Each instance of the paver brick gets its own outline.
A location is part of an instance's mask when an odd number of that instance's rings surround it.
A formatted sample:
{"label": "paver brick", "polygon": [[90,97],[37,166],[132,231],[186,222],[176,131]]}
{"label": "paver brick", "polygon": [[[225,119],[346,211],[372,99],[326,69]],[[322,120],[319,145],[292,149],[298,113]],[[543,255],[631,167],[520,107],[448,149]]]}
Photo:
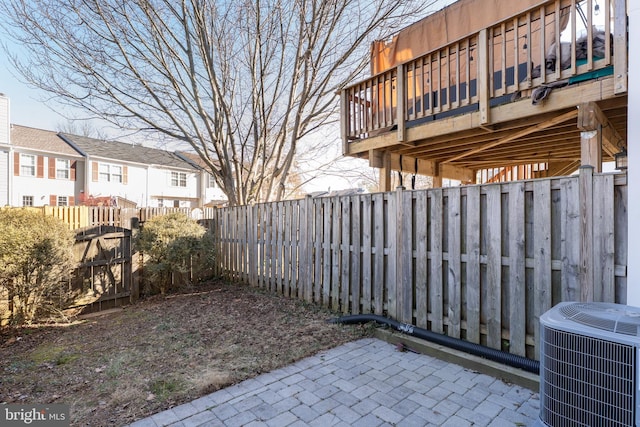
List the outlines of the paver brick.
{"label": "paver brick", "polygon": [[407,416],[413,413],[416,409],[420,407],[421,405],[415,401],[407,399],[403,399],[391,408],[395,411],[406,417]]}
{"label": "paver brick", "polygon": [[290,412],[285,412],[272,419],[267,421],[267,425],[270,427],[284,427],[289,425],[293,423],[298,419],[295,415]]}
{"label": "paver brick", "polygon": [[342,421],[347,422],[345,423],[351,424],[355,421],[362,417],[361,415],[350,408],[344,405],[339,405],[330,411],[335,415]]}
{"label": "paver brick", "polygon": [[445,415],[447,418],[453,415],[462,407],[454,402],[447,400],[443,400],[437,404],[433,407],[433,411]]}
{"label": "paver brick", "polygon": [[302,391],[296,395],[297,400],[306,405],[311,406],[319,402],[322,399],[310,391],[304,390]]}
{"label": "paver brick", "polygon": [[182,419],[172,410],[167,410],[162,412],[155,414],[151,417],[155,423],[159,426],[166,426],[176,422]]}
{"label": "paver brick", "polygon": [[388,422],[392,424],[396,424],[400,422],[404,417],[400,414],[389,408],[385,407],[378,407],[371,413],[384,421]]}
{"label": "paver brick", "polygon": [[403,419],[400,423],[403,427],[423,427],[427,425],[427,421],[419,416],[415,414],[411,414]]}
{"label": "paver brick", "polygon": [[475,426],[480,427],[485,427],[491,422],[491,418],[487,417],[488,416],[473,411],[467,408],[461,408],[455,415],[470,422]]}
{"label": "paver brick", "polygon": [[333,398],[328,398],[322,400],[316,404],[312,406],[312,410],[313,409],[319,414],[321,414],[329,411],[339,405],[340,405],[340,402]]}
{"label": "paver brick", "polygon": [[185,427],[197,427],[203,424],[213,425],[218,424],[219,426],[221,422],[209,411],[205,411],[196,414],[191,417],[185,419],[181,421],[182,425]]}
{"label": "paver brick", "polygon": [[476,412],[487,416],[491,418],[496,418],[503,409],[502,407],[491,402],[483,401],[473,410]]}
{"label": "paver brick", "polygon": [[249,411],[244,411],[246,412],[241,412],[234,416],[226,420],[224,424],[227,427],[239,427],[244,426],[254,421],[257,421],[258,419],[256,415]]}
{"label": "paver brick", "polygon": [[291,409],[290,412],[296,416],[301,420],[307,423],[319,417],[321,413],[328,412],[325,410],[321,411],[323,412],[319,412],[312,408],[306,405],[300,405]]}
{"label": "paver brick", "polygon": [[223,421],[236,415],[238,412],[233,405],[225,404],[211,409],[211,413],[212,411],[219,419],[223,420]]}
{"label": "paver brick", "polygon": [[468,421],[456,416],[451,416],[453,417],[448,418],[442,425],[441,427],[469,427],[473,425],[472,423]]}
{"label": "paver brick", "polygon": [[383,422],[373,414],[368,414],[355,421],[352,425],[352,427],[378,427]]}

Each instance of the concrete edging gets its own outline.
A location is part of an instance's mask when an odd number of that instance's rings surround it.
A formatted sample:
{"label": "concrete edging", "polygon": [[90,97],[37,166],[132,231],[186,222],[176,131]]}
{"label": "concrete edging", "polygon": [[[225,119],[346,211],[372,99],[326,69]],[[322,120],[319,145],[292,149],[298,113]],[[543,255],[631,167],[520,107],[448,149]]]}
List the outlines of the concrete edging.
{"label": "concrete edging", "polygon": [[408,335],[380,328],[375,328],[374,337],[395,345],[402,344],[412,351],[427,355],[449,362],[457,364],[471,370],[475,371],[498,378],[508,383],[512,383],[539,393],[539,375],[515,368],[480,357],[453,349]]}

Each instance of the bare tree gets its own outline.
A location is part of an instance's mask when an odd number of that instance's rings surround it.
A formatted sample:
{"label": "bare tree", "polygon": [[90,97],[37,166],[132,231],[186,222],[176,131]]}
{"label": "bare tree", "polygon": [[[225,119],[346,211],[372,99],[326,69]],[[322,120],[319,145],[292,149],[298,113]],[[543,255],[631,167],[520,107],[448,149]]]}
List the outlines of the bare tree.
{"label": "bare tree", "polygon": [[56,127],[57,132],[99,139],[105,140],[109,139],[107,135],[99,128],[90,122],[85,120],[77,121],[79,120],[70,120],[66,122],[58,123]]}
{"label": "bare tree", "polygon": [[242,204],[260,200],[283,198],[287,177],[299,150],[321,152],[324,146],[316,141],[301,147],[305,137],[323,125],[336,120],[337,99],[336,92],[362,73],[368,64],[368,43],[377,38],[382,38],[419,17],[414,3],[401,0],[243,0],[236,1],[183,0],[4,0],[0,5],[5,32],[24,48],[17,54],[11,54],[12,63],[28,83],[53,95],[57,101],[87,111],[88,115],[106,120],[123,129],[156,132],[190,145],[203,159],[232,204]]}

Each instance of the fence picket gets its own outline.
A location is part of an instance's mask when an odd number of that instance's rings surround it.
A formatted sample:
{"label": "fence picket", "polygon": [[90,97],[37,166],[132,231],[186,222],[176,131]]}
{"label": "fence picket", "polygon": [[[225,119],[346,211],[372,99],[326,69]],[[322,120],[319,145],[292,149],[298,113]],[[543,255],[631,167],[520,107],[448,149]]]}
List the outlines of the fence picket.
{"label": "fence picket", "polygon": [[325,306],[330,306],[331,298],[332,265],[332,249],[331,245],[332,233],[332,205],[330,197],[323,199],[323,217],[324,221],[323,236],[323,286],[322,299]]}
{"label": "fence picket", "polygon": [[427,293],[428,283],[428,276],[427,235],[427,192],[416,192],[415,207],[415,222],[416,228],[415,232],[416,248],[416,259],[415,263],[416,267],[415,276],[416,299],[415,308],[416,326],[427,329],[428,301]]}
{"label": "fence picket", "polygon": [[487,257],[486,276],[487,304],[486,308],[487,342],[487,346],[497,349],[501,349],[502,343],[501,329],[502,325],[501,298],[502,268],[502,250],[501,221],[502,217],[501,196],[501,185],[491,185],[486,188],[486,207],[487,211],[486,238],[486,253]]}
{"label": "fence picket", "polygon": [[481,230],[480,219],[481,205],[480,186],[467,187],[466,208],[466,291],[466,339],[474,343],[480,343],[481,282],[480,249],[480,234]]}
{"label": "fence picket", "polygon": [[428,292],[429,296],[429,305],[431,313],[431,330],[438,333],[444,333],[443,296],[443,256],[442,247],[443,225],[443,190],[439,188],[431,191],[430,216],[430,240],[431,266],[429,288]]}
{"label": "fence picket", "polygon": [[340,285],[341,305],[343,314],[349,313],[350,281],[350,242],[351,220],[350,216],[351,210],[350,197],[345,197],[341,199],[341,221],[342,225],[341,229],[340,254],[341,260],[340,277]]}
{"label": "fence picket", "polygon": [[508,300],[510,342],[509,347],[510,352],[524,357],[526,353],[525,342],[526,334],[525,257],[525,190],[523,182],[517,182],[508,185],[509,237],[509,285]]}
{"label": "fence picket", "polygon": [[461,216],[460,208],[461,198],[460,187],[454,187],[447,190],[448,198],[448,246],[447,250],[448,254],[447,271],[448,302],[447,303],[448,308],[447,312],[448,322],[448,335],[458,338],[460,337],[462,300],[461,299]]}
{"label": "fence picket", "polygon": [[351,241],[350,250],[351,254],[350,275],[351,301],[351,314],[361,314],[361,267],[362,263],[361,252],[362,245],[361,240],[361,203],[359,195],[351,197],[351,210],[352,214],[351,221]]}
{"label": "fence picket", "polygon": [[386,222],[385,217],[384,193],[373,194],[372,198],[374,205],[373,227],[374,245],[374,264],[373,289],[374,313],[379,315],[383,314],[384,306],[383,298],[384,292],[384,276],[385,272],[384,265],[384,257],[385,247],[384,240],[385,226]]}
{"label": "fence picket", "polygon": [[361,269],[362,285],[362,313],[372,313],[372,224],[371,212],[372,202],[371,195],[367,194],[362,197],[362,212],[361,216],[362,230],[362,265]]}
{"label": "fence picket", "polygon": [[331,243],[332,252],[331,253],[331,265],[332,269],[331,280],[331,306],[333,310],[338,311],[340,307],[340,249],[341,227],[342,223],[340,198],[333,199],[333,208],[332,213],[333,217],[331,223],[335,226],[332,227],[333,233]]}

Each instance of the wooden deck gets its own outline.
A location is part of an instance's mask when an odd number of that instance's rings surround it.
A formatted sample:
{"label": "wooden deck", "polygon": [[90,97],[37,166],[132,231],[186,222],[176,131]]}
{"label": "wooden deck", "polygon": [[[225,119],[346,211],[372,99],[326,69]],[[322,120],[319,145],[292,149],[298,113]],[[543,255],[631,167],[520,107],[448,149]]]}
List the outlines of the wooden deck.
{"label": "wooden deck", "polygon": [[[599,17],[594,12],[595,0],[553,0],[427,54],[348,87],[342,93],[342,133],[344,155],[368,159],[371,166],[381,168],[382,183],[392,170],[456,179],[466,182],[485,182],[515,168],[523,172],[508,175],[519,178],[569,175],[582,164],[589,164],[600,170],[602,162],[613,160],[613,155],[626,147],[627,99],[627,13],[625,0],[598,0]],[[553,34],[561,34],[561,43],[551,43],[548,26]],[[537,103],[533,102],[545,88],[549,88],[547,96]],[[565,51],[565,61],[549,61],[551,54],[561,57]]]}

